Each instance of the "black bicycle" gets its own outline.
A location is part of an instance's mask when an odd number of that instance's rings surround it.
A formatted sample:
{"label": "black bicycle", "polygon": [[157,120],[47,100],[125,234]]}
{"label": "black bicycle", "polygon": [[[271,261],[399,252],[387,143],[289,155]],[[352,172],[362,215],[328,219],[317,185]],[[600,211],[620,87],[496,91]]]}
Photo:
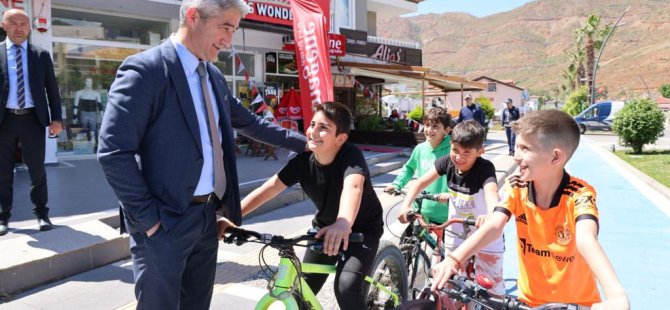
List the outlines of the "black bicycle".
{"label": "black bicycle", "polygon": [[[456,218],[451,219],[446,222],[441,224],[427,223],[421,214],[422,203],[424,199],[437,201],[436,196],[423,191],[414,200],[416,210],[408,213],[407,217],[411,222],[404,234],[400,237],[400,250],[404,257],[408,273],[408,286],[409,290],[408,298],[415,299],[423,291],[426,286],[430,286],[430,276],[429,271],[432,265],[438,263],[444,259],[445,254],[443,244],[444,235],[447,234],[455,238],[465,240],[470,234],[472,230],[470,226],[475,226],[475,219],[470,218],[466,219]],[[472,256],[465,265],[466,269],[466,274],[470,277],[474,277],[474,256]],[[459,224],[463,225],[463,233],[460,234],[446,228],[454,224]],[[398,190],[389,193],[395,195],[405,195],[404,192]]]}
{"label": "black bicycle", "polygon": [[515,296],[509,295],[500,296],[489,293],[488,290],[492,287],[494,282],[488,277],[484,275],[477,275],[474,281],[463,276],[455,275],[449,279],[447,286],[441,290],[433,292],[428,287],[421,293],[418,299],[405,302],[400,305],[396,310],[463,310],[468,309],[468,305],[473,305],[475,309],[506,310],[587,310],[591,308],[589,307],[573,304],[557,303],[549,303],[535,307],[528,306]]}

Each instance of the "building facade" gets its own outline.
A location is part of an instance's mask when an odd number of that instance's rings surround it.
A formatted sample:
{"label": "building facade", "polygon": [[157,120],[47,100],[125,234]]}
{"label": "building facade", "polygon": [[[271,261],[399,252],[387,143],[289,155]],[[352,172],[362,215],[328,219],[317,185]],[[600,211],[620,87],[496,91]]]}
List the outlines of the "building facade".
{"label": "building facade", "polygon": [[[0,2],[0,9],[20,8],[26,11],[34,22],[30,42],[51,51],[60,89],[63,108],[64,131],[58,138],[47,141],[47,162],[55,162],[58,158],[94,156],[98,131],[107,99],[107,92],[122,61],[129,56],[157,45],[178,29],[180,0],[9,0]],[[292,39],[292,22],[288,0],[246,0],[253,11],[242,22],[233,40],[234,50],[221,51],[215,65],[223,72],[230,87],[245,105],[253,109],[251,94],[252,84],[263,94],[266,101],[271,106],[277,103],[284,89],[299,88]],[[376,19],[415,12],[419,0],[315,0],[329,15],[331,49],[341,45],[340,56],[392,63],[407,61],[421,62],[419,45],[376,38]],[[352,96],[355,87],[339,74],[334,66],[334,79],[337,88]],[[358,36],[351,45],[345,34],[348,30]],[[349,54],[345,49],[353,49]]]}

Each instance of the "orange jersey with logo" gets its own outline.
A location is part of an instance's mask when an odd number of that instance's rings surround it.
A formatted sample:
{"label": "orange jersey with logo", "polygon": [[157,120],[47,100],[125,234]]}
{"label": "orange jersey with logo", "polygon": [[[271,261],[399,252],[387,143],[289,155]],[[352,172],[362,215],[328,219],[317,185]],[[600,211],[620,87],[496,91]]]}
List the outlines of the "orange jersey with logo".
{"label": "orange jersey with logo", "polygon": [[584,181],[569,175],[564,171],[561,183],[553,198],[550,208],[545,210],[538,208],[535,203],[535,194],[532,181],[527,183],[520,180],[518,176],[511,176],[503,189],[501,204],[494,210],[506,214],[510,217],[514,215],[517,228],[517,244],[520,272],[518,283],[521,300],[532,306],[553,302],[574,303],[588,306],[601,300],[594,275],[577,249],[575,234],[577,220],[593,220],[598,222],[598,211],[596,205],[596,196],[594,188]]}

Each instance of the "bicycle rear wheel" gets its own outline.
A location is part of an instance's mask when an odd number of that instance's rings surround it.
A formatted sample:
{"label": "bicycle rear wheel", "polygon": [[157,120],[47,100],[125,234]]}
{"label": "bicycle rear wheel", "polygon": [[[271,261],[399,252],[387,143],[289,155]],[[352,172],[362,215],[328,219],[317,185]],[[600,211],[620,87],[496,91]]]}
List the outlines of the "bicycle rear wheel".
{"label": "bicycle rear wheel", "polygon": [[[376,282],[393,293],[398,296],[400,302],[407,300],[407,274],[405,265],[402,254],[396,245],[389,241],[385,240],[381,240],[369,276]],[[394,303],[393,296],[371,283],[369,287],[367,298],[367,309],[393,309],[397,306]]]}
{"label": "bicycle rear wheel", "polygon": [[404,258],[408,276],[408,298],[411,300],[416,299],[427,285],[430,285],[430,281],[429,274],[431,266],[431,261],[427,254],[420,248],[420,245],[408,244],[400,245],[400,250]]}

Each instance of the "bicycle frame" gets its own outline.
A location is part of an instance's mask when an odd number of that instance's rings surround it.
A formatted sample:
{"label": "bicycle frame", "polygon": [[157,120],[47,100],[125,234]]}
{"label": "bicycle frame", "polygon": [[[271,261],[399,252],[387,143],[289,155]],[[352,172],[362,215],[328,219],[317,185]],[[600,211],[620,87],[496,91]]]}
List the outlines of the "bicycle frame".
{"label": "bicycle frame", "polygon": [[[292,292],[298,290],[304,302],[308,305],[309,309],[320,310],[324,308],[318,301],[314,293],[304,279],[300,278],[299,286],[296,288],[298,273],[293,263],[289,258],[281,257],[276,275],[268,285],[269,292],[260,299],[255,308],[257,310],[263,310],[268,309],[274,302],[281,301],[288,310],[298,310],[299,306]],[[332,274],[336,273],[336,266],[332,265],[301,263],[300,266],[303,273],[326,274]],[[366,276],[365,281],[373,285],[392,297],[395,306],[400,305],[400,298],[393,292],[370,277]]]}

